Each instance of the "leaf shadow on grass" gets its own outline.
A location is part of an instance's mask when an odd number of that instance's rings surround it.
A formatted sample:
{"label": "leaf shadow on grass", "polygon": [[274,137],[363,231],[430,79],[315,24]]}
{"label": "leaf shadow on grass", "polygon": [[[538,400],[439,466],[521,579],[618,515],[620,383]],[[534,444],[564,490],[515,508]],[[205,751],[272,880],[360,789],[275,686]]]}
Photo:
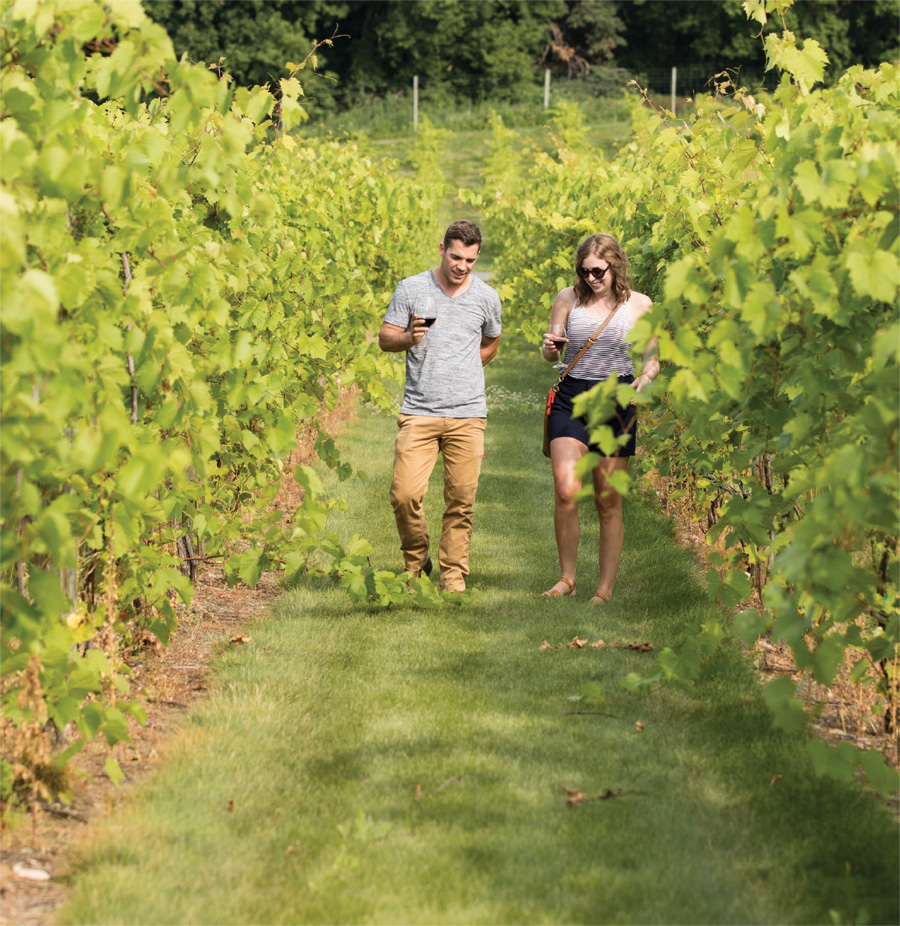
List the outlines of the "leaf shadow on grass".
{"label": "leaf shadow on grass", "polygon": [[833,910],[846,922],[857,922],[861,910],[869,923],[897,922],[900,917],[900,851],[896,826],[875,794],[864,792],[857,781],[845,783],[815,774],[802,734],[790,734],[774,729],[753,670],[737,643],[726,643],[706,662],[696,691],[688,701],[673,706],[671,720],[684,731],[685,749],[714,784],[731,792],[733,811],[744,820],[744,838],[758,843],[761,862],[757,878],[768,881],[774,865],[789,874],[777,882],[782,885],[786,921],[806,921],[813,902],[815,922],[829,922]]}
{"label": "leaf shadow on grass", "polygon": [[[405,670],[410,682],[424,692],[441,689],[451,702],[432,719],[439,729],[386,740],[380,748],[402,759],[411,777],[463,775],[459,784],[409,810],[409,797],[380,805],[393,818],[449,828],[469,826],[471,838],[459,838],[443,861],[477,873],[483,891],[496,900],[497,921],[536,922],[551,909],[582,922],[666,922],[675,910],[691,911],[695,922],[767,922],[795,922],[828,920],[831,909],[853,922],[863,906],[887,923],[896,920],[896,845],[891,845],[892,830],[877,806],[855,787],[815,778],[800,738],[773,731],[751,667],[734,647],[724,647],[705,667],[700,687],[691,696],[670,688],[645,701],[618,689],[622,675],[647,668],[649,659],[623,651],[537,653],[537,633],[555,634],[557,641],[587,631],[618,639],[651,638],[655,647],[678,646],[686,631],[713,613],[700,580],[702,571],[691,551],[671,545],[672,523],[659,514],[656,499],[638,491],[625,503],[626,543],[615,598],[611,605],[591,610],[585,598],[549,602],[538,597],[555,568],[550,465],[539,453],[539,416],[511,415],[490,419],[489,448],[476,503],[472,577],[484,598],[472,609],[372,614],[372,620],[408,629],[433,622],[451,634],[446,650]],[[528,781],[538,768],[556,767],[578,787],[637,787],[648,795],[565,809],[559,781]],[[601,681],[627,722],[581,717],[562,722],[568,699],[590,680]],[[596,565],[598,534],[594,505],[584,501],[579,570],[587,583]],[[564,869],[553,864],[556,841],[582,847],[584,863]],[[490,702],[471,701],[471,680],[495,675]],[[634,900],[650,870],[660,897],[648,906]],[[493,797],[509,787],[521,790],[521,801],[501,811]],[[428,504],[440,511],[440,465],[435,472]],[[366,751],[352,767],[366,776],[376,757]],[[468,752],[463,757],[457,725],[472,727]],[[529,815],[542,815],[543,836],[526,823]],[[534,727],[524,741],[513,732],[527,719]],[[503,853],[485,835],[493,830],[503,833]],[[635,739],[634,719],[645,719],[647,731]],[[455,648],[457,635],[469,635],[466,650]],[[519,659],[502,659],[500,650],[517,650]],[[486,820],[481,832],[471,821]]]}

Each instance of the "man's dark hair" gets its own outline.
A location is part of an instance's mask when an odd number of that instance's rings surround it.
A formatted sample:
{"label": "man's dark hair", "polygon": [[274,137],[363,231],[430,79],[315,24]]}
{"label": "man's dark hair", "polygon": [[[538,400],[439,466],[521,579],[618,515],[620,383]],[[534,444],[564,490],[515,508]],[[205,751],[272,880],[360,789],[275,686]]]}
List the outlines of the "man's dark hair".
{"label": "man's dark hair", "polygon": [[480,250],[482,238],[479,228],[475,223],[467,220],[459,220],[452,223],[447,229],[444,236],[443,242],[445,249],[450,247],[450,242],[454,240],[460,241],[464,246],[478,245]]}

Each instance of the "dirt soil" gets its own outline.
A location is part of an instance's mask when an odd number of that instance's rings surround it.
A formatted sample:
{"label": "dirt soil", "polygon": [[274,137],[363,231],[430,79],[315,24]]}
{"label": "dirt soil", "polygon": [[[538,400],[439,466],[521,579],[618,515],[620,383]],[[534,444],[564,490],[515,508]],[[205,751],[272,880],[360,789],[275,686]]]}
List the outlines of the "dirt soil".
{"label": "dirt soil", "polygon": [[[19,924],[48,926],[56,921],[56,912],[68,896],[67,874],[80,845],[90,838],[89,822],[108,816],[128,793],[165,758],[165,745],[193,704],[205,696],[208,667],[222,647],[251,644],[254,622],[266,616],[270,606],[282,593],[273,574],[264,575],[257,587],[227,586],[221,565],[205,565],[198,570],[189,611],[181,607],[178,628],[167,647],[147,634],[143,648],[126,659],[133,672],[132,693],[146,708],[146,726],[128,717],[131,741],[109,748],[104,741],[90,743],[69,763],[72,804],[37,805],[29,816],[0,826],[0,926]],[[288,512],[302,504],[303,492],[292,477],[292,466],[315,461],[315,434],[307,432],[299,438],[297,448],[289,455],[275,507]],[[321,428],[333,437],[356,412],[356,395],[348,390],[331,414],[320,413]],[[116,757],[125,777],[117,788],[103,770],[109,755]]]}
{"label": "dirt soil", "polygon": [[[145,728],[131,720],[131,741],[109,749],[104,742],[90,744],[72,761],[75,773],[86,773],[90,778],[73,777],[73,802],[68,808],[58,803],[41,809],[3,831],[0,846],[0,924],[52,924],[56,910],[66,897],[66,871],[74,851],[85,836],[89,821],[109,814],[120,800],[163,759],[166,742],[193,703],[205,696],[208,665],[222,646],[245,645],[252,636],[254,621],[265,616],[270,605],[282,593],[273,577],[265,577],[256,589],[226,586],[221,567],[206,567],[197,581],[190,611],[181,616],[179,628],[168,647],[150,641],[131,661],[134,675],[132,690],[145,705],[147,717]],[[126,778],[116,789],[102,769],[111,752],[118,760]]]}
{"label": "dirt soil", "polygon": [[[205,696],[208,666],[222,646],[245,645],[252,636],[254,622],[265,617],[272,602],[282,594],[274,577],[266,575],[257,588],[228,587],[219,566],[206,566],[197,579],[190,610],[181,616],[180,627],[167,648],[152,640],[130,661],[135,674],[133,688],[144,700],[148,720],[145,728],[132,721],[131,741],[110,749],[103,743],[90,744],[72,763],[76,770],[91,777],[74,779],[72,805],[41,806],[33,815],[0,832],[0,926],[16,924],[53,924],[57,910],[67,897],[67,871],[79,847],[90,834],[89,822],[105,817],[165,756],[165,744],[192,705]],[[877,748],[895,768],[898,764],[898,741],[873,727],[867,697],[860,696],[858,687],[837,682],[834,688],[807,687],[807,699],[822,706],[815,724],[816,732],[830,741],[851,740],[863,748]],[[757,647],[755,656],[760,673],[768,677],[780,673],[799,676],[786,648],[763,641]],[[677,520],[677,541],[692,548],[702,563],[708,550],[701,529],[670,506],[668,513]],[[118,760],[126,778],[117,789],[102,770],[111,751]],[[286,481],[277,506],[287,509],[300,502],[293,480]],[[310,441],[298,448],[293,463],[311,458]]]}
{"label": "dirt soil", "polygon": [[[789,647],[782,642],[773,643],[767,635],[754,645],[753,659],[763,681],[783,674],[802,686],[800,690],[808,711],[813,718],[811,727],[814,734],[832,745],[848,740],[864,750],[877,749],[893,768],[900,768],[900,740],[885,731],[882,719],[873,714],[872,709],[879,700],[881,709],[888,713],[893,707],[875,696],[875,685],[857,684],[850,682],[850,670],[857,659],[864,655],[861,651],[849,647],[844,664],[831,687],[818,684],[809,675],[798,671]],[[713,550],[707,543],[702,526],[691,518],[687,505],[679,500],[673,501],[668,497],[666,481],[654,474],[649,480],[664,512],[675,522],[675,539],[681,545],[689,547],[704,570],[709,568],[708,554]],[[759,600],[754,591],[754,598],[742,603],[737,610],[759,608]],[[900,814],[900,795],[895,794],[889,803],[895,818]],[[874,681],[877,674],[873,668],[868,674],[870,681]]]}

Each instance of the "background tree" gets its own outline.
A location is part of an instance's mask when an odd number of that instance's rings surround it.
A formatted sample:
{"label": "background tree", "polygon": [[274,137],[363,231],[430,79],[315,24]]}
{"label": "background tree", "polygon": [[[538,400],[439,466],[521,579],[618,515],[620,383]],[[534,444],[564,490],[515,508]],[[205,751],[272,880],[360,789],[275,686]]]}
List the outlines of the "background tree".
{"label": "background tree", "polygon": [[[471,0],[226,0],[155,0],[144,4],[149,15],[167,30],[179,55],[185,51],[192,60],[212,63],[225,56],[227,70],[242,84],[266,83],[284,76],[283,63],[302,60],[315,42],[338,32],[349,36],[319,54],[319,66],[336,81],[308,81],[304,89],[313,108],[345,107],[410,87],[413,75],[420,75],[423,96],[459,101],[521,100],[539,85],[545,65],[563,76],[581,75],[588,88],[598,93],[602,86],[592,76],[600,65],[612,65],[632,71],[657,91],[667,90],[672,66],[679,68],[679,85],[684,93],[699,90],[714,74],[726,68],[740,68],[761,82],[765,66],[762,45],[739,0]],[[898,0],[800,0],[785,14],[785,25],[799,37],[817,39],[830,58],[825,81],[833,81],[851,64],[870,66],[900,57]],[[766,29],[783,28],[777,17]]]}
{"label": "background tree", "polygon": [[611,64],[615,62],[616,49],[625,43],[621,35],[624,27],[618,12],[618,3],[602,0],[571,0],[567,3],[568,11],[562,27],[563,36],[571,47],[575,49],[590,65],[600,65]]}
{"label": "background tree", "polygon": [[316,0],[300,3],[289,0],[154,0],[143,5],[150,17],[165,28],[178,56],[186,52],[191,61],[212,64],[224,56],[226,69],[238,83],[247,86],[268,84],[285,76],[284,64],[289,61],[300,62],[307,56],[316,38],[319,26],[333,20],[338,21],[346,14],[347,3],[333,3]]}
{"label": "background tree", "polygon": [[341,96],[348,102],[370,93],[379,93],[410,85],[413,75],[419,75],[425,95],[435,93],[452,98],[480,100],[499,95],[506,99],[518,99],[534,81],[536,66],[546,45],[551,22],[567,15],[564,0],[547,0],[473,3],[456,0],[434,0],[430,2],[397,3],[390,0],[378,0],[374,2],[351,2],[341,30],[352,35],[349,52],[338,62],[334,54],[328,58],[340,75]]}
{"label": "background tree", "polygon": [[[752,24],[748,23],[740,0],[680,0],[676,2],[658,2],[654,0],[619,0],[617,7],[624,24],[624,51],[617,56],[619,65],[639,71],[658,91],[667,87],[671,68],[678,67],[681,74],[696,74],[702,82],[726,68],[740,68],[762,76],[765,66],[763,47]],[[829,0],[799,0],[785,14],[784,25],[799,37],[816,39],[829,56],[829,66],[825,74],[825,82],[836,82],[843,70],[853,64],[875,66],[885,60],[895,60],[900,54],[898,31],[900,24],[900,5],[892,0]],[[775,16],[766,26],[766,32],[782,30],[781,20]]]}

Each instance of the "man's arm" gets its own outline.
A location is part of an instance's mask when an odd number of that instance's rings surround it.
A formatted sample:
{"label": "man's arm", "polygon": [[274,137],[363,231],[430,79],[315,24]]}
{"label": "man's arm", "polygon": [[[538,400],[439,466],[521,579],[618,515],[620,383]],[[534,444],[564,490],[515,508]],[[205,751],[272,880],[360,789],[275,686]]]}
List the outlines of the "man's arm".
{"label": "man's arm", "polygon": [[397,352],[406,351],[421,341],[427,330],[423,320],[417,316],[413,316],[413,326],[411,330],[385,322],[379,331],[378,340],[380,349],[387,352]]}
{"label": "man's arm", "polygon": [[498,336],[491,338],[486,336],[482,336],[480,348],[480,353],[481,361],[483,366],[490,362],[496,355],[500,338],[499,334]]}

